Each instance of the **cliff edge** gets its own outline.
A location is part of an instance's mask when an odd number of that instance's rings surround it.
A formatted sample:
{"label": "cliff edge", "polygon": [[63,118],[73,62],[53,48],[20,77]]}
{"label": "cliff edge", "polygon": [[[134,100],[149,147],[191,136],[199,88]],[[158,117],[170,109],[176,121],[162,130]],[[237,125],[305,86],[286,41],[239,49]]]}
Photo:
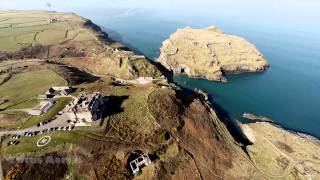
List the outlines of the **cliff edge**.
{"label": "cliff edge", "polygon": [[258,72],[265,71],[269,65],[267,61],[254,45],[242,38],[237,36],[224,34],[222,31],[214,27],[210,27],[203,29],[193,29],[188,27],[183,29],[178,29],[177,32],[173,33],[168,40],[164,41],[161,50],[160,57],[156,60],[167,68],[177,74],[187,74],[189,77],[200,78],[217,81],[226,82],[227,80],[224,73],[231,73],[235,74],[245,72]]}

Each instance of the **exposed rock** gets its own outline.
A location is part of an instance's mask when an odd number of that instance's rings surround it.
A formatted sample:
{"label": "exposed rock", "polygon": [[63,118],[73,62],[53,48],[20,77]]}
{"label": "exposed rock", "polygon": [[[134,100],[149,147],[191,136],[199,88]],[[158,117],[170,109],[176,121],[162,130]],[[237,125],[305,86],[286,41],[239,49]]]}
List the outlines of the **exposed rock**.
{"label": "exposed rock", "polygon": [[248,113],[244,113],[242,117],[247,119],[249,120],[261,122],[272,122],[274,121],[269,118],[262,116],[257,116],[253,114]]}
{"label": "exposed rock", "polygon": [[[320,165],[319,167],[320,161],[318,157],[320,156],[320,144],[318,140],[308,135],[288,131],[272,124],[268,122],[258,122],[245,125],[250,128],[255,138],[254,144],[246,147],[248,154],[254,163],[256,168],[270,179],[319,179]],[[257,175],[251,179],[258,179],[263,176],[256,174]]]}
{"label": "exposed rock", "polygon": [[240,124],[241,129],[242,131],[249,141],[253,144],[255,143],[255,138],[253,130],[246,124]]}
{"label": "exposed rock", "polygon": [[191,77],[226,82],[227,80],[224,73],[228,72],[228,73],[257,72],[264,71],[269,66],[267,61],[263,57],[261,53],[257,50],[255,46],[239,36],[227,35],[218,29],[213,27],[210,27],[205,29],[193,29],[189,28],[179,29],[175,33],[171,35],[169,39],[163,42],[160,57],[156,60],[168,69],[178,74],[185,74]]}
{"label": "exposed rock", "polygon": [[202,100],[207,101],[208,101],[209,97],[208,93],[201,89],[195,88],[194,90],[199,96]]}

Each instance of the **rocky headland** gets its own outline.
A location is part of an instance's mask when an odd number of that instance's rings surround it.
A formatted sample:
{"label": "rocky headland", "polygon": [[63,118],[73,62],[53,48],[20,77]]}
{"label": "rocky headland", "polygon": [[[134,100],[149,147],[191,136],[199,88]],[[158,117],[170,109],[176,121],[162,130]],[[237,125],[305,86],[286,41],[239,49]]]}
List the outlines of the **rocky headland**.
{"label": "rocky headland", "polygon": [[156,60],[165,67],[177,74],[184,74],[194,78],[200,78],[217,81],[227,82],[226,73],[236,74],[246,72],[258,72],[265,71],[269,65],[267,61],[254,45],[242,38],[237,36],[224,34],[222,31],[214,27],[210,27],[203,29],[193,29],[188,27],[183,29],[179,29],[171,35],[169,39],[163,42],[160,57]]}
{"label": "rocky headland", "polygon": [[[89,21],[73,14],[41,12],[5,12],[2,16],[14,20],[26,16],[25,21],[30,20],[29,16],[33,15],[44,23],[51,17],[60,17],[58,32],[63,32],[62,36],[64,41],[60,42],[58,36],[53,38],[48,46],[48,39],[35,41],[33,30],[30,41],[33,53],[29,56],[29,51],[18,46],[19,41],[8,41],[14,48],[10,47],[10,51],[0,42],[3,46],[0,50],[5,56],[0,63],[13,78],[24,72],[32,72],[45,69],[62,77],[81,92],[99,92],[104,96],[109,97],[111,105],[108,109],[108,116],[95,125],[85,128],[80,127],[70,132],[45,132],[44,135],[51,136],[54,141],[43,147],[36,147],[37,140],[42,136],[20,138],[20,144],[13,146],[7,146],[12,137],[0,137],[0,180],[2,165],[4,179],[229,179],[320,179],[320,145],[318,141],[308,136],[291,132],[267,122],[259,122],[239,125],[240,134],[248,141],[241,141],[226,124],[227,119],[223,116],[219,108],[210,102],[207,93],[200,89],[193,91],[184,89],[166,80],[161,70],[147,59],[134,53],[118,43],[111,40]],[[231,52],[250,57],[252,65],[239,58],[239,64],[231,64],[232,54],[224,59],[219,48],[226,49],[221,45],[217,45],[211,60],[217,60],[219,66],[211,65],[216,71],[211,70],[210,79],[225,81],[224,72],[241,72],[262,71],[267,67],[267,63],[256,49],[248,43],[237,43],[236,37],[230,37],[230,49],[237,48]],[[189,53],[201,68],[208,69],[205,63],[208,49],[200,48],[200,42],[184,38],[186,42],[171,52],[173,61],[175,54],[183,60],[188,60],[182,54]],[[128,164],[138,151],[148,154],[152,161],[150,165],[145,167],[134,176]],[[18,124],[7,124],[11,120],[31,122],[22,115],[16,114],[7,114],[4,110],[0,115],[3,124],[12,128]],[[50,157],[65,159],[64,163],[49,164],[41,160]],[[187,73],[192,72],[198,77],[206,77],[190,68],[198,67],[185,63],[189,68],[179,68]],[[75,37],[65,36],[65,32],[70,28],[69,24],[73,24]],[[52,29],[48,33],[40,26],[39,33],[51,34],[54,24],[45,24]],[[122,82],[134,82],[153,79],[150,83],[130,83],[122,86]],[[253,120],[266,119],[248,113],[246,117]],[[29,163],[28,158],[38,157],[39,163]],[[211,35],[197,35],[204,40],[211,40]],[[225,36],[215,29],[197,30],[198,31],[209,31]],[[46,51],[33,51],[38,47],[45,47]],[[32,90],[36,88],[27,84],[23,88]],[[9,78],[0,88],[15,79]],[[22,91],[18,88],[12,88],[19,94]],[[164,60],[165,54],[161,53],[160,61]],[[14,53],[24,54],[15,58]],[[163,45],[172,45],[171,40]],[[121,83],[114,83],[113,78]],[[166,52],[163,46],[161,51]],[[186,29],[181,31],[194,31]],[[188,49],[193,46],[198,48]],[[249,48],[251,53],[246,53]],[[190,46],[190,42],[196,43]],[[200,66],[200,60],[204,65]]]}

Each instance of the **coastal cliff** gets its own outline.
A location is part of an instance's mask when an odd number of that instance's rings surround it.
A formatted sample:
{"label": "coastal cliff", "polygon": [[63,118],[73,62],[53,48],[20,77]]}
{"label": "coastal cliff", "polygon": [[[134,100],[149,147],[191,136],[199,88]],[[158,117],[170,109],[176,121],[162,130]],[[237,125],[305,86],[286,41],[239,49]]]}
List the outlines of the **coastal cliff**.
{"label": "coastal cliff", "polygon": [[267,61],[254,45],[250,43],[241,37],[225,34],[220,30],[214,27],[210,27],[203,29],[192,29],[188,27],[183,29],[178,29],[177,32],[173,33],[168,40],[164,41],[161,50],[160,57],[156,60],[167,68],[177,74],[184,74],[194,78],[202,78],[217,81],[226,82],[227,80],[225,73],[231,73],[235,74],[245,72],[258,72],[265,71],[269,65]]}
{"label": "coastal cliff", "polygon": [[[222,115],[222,110],[209,101],[209,95],[199,88],[193,91],[182,88],[161,78],[147,83],[125,83],[130,79],[143,76],[156,78],[162,76],[162,72],[144,57],[140,56],[111,40],[95,25],[90,21],[72,14],[52,13],[38,12],[37,16],[45,17],[49,15],[68,18],[70,22],[66,24],[63,18],[57,23],[62,26],[64,30],[69,28],[69,23],[74,24],[75,32],[82,30],[81,34],[66,42],[57,41],[58,37],[54,37],[49,47],[41,44],[38,48],[46,48],[49,53],[30,53],[35,60],[26,55],[26,49],[16,47],[7,54],[20,52],[24,55],[17,59],[7,55],[0,64],[13,78],[8,79],[5,83],[0,85],[0,90],[9,82],[12,86],[13,95],[1,94],[10,100],[14,100],[15,94],[21,94],[21,83],[13,81],[20,75],[25,78],[25,72],[44,70],[43,80],[36,86],[43,85],[45,81],[51,80],[47,72],[58,75],[80,90],[74,93],[100,92],[102,96],[110,98],[107,117],[89,127],[79,127],[69,132],[56,131],[52,132],[45,132],[41,135],[32,137],[20,137],[20,143],[14,146],[7,144],[14,136],[1,138],[0,154],[5,179],[229,179],[319,179],[320,143],[312,138],[289,132],[266,122],[240,125],[243,134],[251,143],[239,140],[233,133],[226,123],[227,119]],[[0,112],[1,126],[15,129],[22,122],[36,124],[18,113],[10,114],[12,110]],[[133,157],[142,152],[150,156],[151,164],[139,170],[138,174],[133,175],[129,165]],[[230,72],[241,72],[245,70],[262,71],[268,65],[254,48],[255,58],[260,58],[257,64],[232,70],[230,65]],[[50,143],[42,147],[37,147],[36,142],[44,135],[52,137],[54,143]],[[21,12],[17,14],[3,14],[13,19],[34,15],[36,13]],[[49,157],[64,160],[59,163],[46,163]],[[23,89],[33,90],[37,88],[27,83],[23,83]],[[188,47],[179,47],[176,53],[188,51]],[[221,65],[219,80],[223,81],[224,77]],[[28,163],[37,156],[37,163]],[[255,120],[260,116],[246,115]],[[202,53],[201,48],[190,51]],[[25,99],[33,99],[34,95],[26,96]],[[33,45],[31,51],[38,47]],[[16,46],[18,42],[10,42]],[[115,79],[124,83],[116,83]],[[48,59],[44,62],[43,55]],[[262,62],[264,66],[256,65]],[[34,41],[33,34],[30,42]],[[222,33],[212,29],[210,31]],[[48,19],[39,19],[45,22]],[[5,51],[4,46],[0,51]],[[30,20],[30,16],[24,20]]]}

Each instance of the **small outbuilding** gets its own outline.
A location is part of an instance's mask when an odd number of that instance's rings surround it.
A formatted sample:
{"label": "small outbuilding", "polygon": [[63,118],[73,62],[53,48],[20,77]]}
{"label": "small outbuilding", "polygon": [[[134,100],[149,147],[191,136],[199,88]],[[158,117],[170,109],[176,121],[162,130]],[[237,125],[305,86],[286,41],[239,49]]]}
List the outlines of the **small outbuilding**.
{"label": "small outbuilding", "polygon": [[54,105],[54,101],[43,100],[45,101],[41,101],[39,105],[36,107],[28,111],[29,113],[29,114],[33,115],[37,115],[37,116],[41,115],[45,113]]}
{"label": "small outbuilding", "polygon": [[49,88],[45,94],[47,97],[48,98],[52,98],[56,96],[66,96],[73,92],[73,88],[65,86],[60,86],[62,87],[51,87],[50,90]]}
{"label": "small outbuilding", "polygon": [[151,164],[151,161],[148,155],[147,154],[143,154],[141,155],[129,163],[131,169],[133,173],[134,174],[136,175],[140,170],[143,166],[147,166]]}

